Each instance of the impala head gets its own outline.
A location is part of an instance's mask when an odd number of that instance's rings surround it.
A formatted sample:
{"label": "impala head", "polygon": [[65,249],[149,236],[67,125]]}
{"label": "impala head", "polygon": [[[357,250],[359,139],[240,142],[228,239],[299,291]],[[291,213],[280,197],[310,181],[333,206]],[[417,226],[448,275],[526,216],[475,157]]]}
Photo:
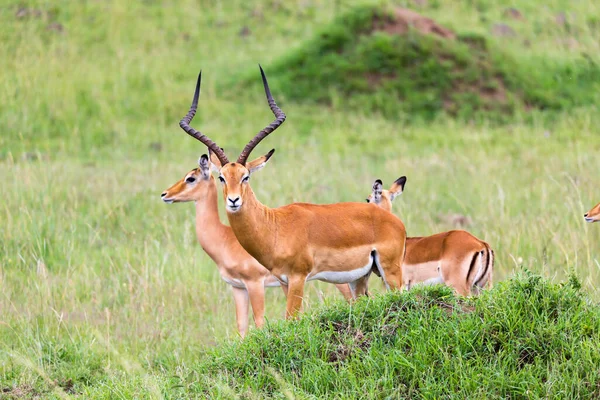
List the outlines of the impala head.
{"label": "impala head", "polygon": [[226,203],[226,209],[228,213],[235,213],[239,211],[244,203],[245,196],[249,191],[249,182],[251,174],[264,166],[272,155],[274,150],[263,156],[251,162],[247,162],[248,157],[252,151],[259,143],[263,139],[276,129],[284,122],[286,117],[282,110],[277,106],[271,94],[263,69],[259,65],[264,88],[268,103],[276,119],[257,134],[243,149],[236,162],[230,162],[222,149],[214,142],[205,135],[189,126],[196,112],[200,90],[201,78],[201,72],[198,78],[193,101],[188,113],[180,122],[180,126],[184,131],[204,144],[209,148],[210,157],[212,162],[219,171],[219,179],[223,185],[224,196]]}
{"label": "impala head", "polygon": [[383,185],[380,179],[375,180],[372,189],[372,193],[367,197],[366,202],[373,203],[386,210],[391,212],[392,206],[392,201],[399,195],[403,192],[405,184],[407,180],[406,176],[402,176],[395,181],[392,185],[389,190],[383,189]]}
{"label": "impala head", "polygon": [[600,221],[600,203],[599,203],[586,213],[584,215],[585,220],[590,223]]}
{"label": "impala head", "polygon": [[166,203],[182,202],[195,201],[201,199],[205,194],[211,182],[212,177],[210,171],[210,163],[207,155],[202,155],[198,161],[198,167],[188,172],[184,177],[161,194],[162,200]]}
{"label": "impala head", "polygon": [[250,176],[255,172],[264,167],[274,153],[274,148],[265,155],[243,165],[238,162],[229,163],[222,166],[219,159],[214,153],[210,152],[211,162],[219,172],[218,178],[222,185],[226,206],[227,212],[234,213],[240,210],[247,191],[249,187]]}

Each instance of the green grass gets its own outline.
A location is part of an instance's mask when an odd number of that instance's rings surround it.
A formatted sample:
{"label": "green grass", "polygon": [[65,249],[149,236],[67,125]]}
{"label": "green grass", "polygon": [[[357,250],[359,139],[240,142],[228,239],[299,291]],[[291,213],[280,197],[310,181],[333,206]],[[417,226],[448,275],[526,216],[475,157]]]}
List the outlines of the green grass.
{"label": "green grass", "polygon": [[[207,133],[232,155],[272,119],[259,86],[233,91],[231,85],[254,73],[259,83],[258,61],[269,75],[278,62],[301,48],[337,17],[350,11],[350,6],[315,0],[308,2],[178,2],[139,2],[125,5],[120,2],[26,2],[26,6],[43,12],[40,17],[15,18],[21,2],[0,5],[0,209],[0,384],[1,396],[78,396],[82,398],[201,397],[203,388],[222,388],[221,397],[234,397],[220,376],[207,383],[200,367],[210,362],[206,350],[236,339],[232,297],[213,264],[195,242],[192,204],[164,206],[158,195],[192,168],[204,148],[180,130],[177,123],[189,107],[198,70],[203,68],[203,88],[199,112],[193,125]],[[552,281],[565,280],[572,271],[580,278],[585,294],[595,301],[599,300],[600,254],[596,225],[585,224],[581,215],[599,200],[596,171],[600,168],[597,103],[553,113],[551,119],[534,112],[526,118],[517,114],[508,124],[498,125],[481,120],[474,124],[441,115],[429,122],[383,119],[380,114],[337,106],[324,107],[294,100],[274,75],[271,90],[288,116],[285,125],[261,144],[255,155],[277,148],[273,161],[252,180],[258,198],[273,207],[296,201],[326,202],[363,201],[376,177],[388,184],[401,175],[409,177],[405,192],[393,209],[405,221],[409,235],[423,235],[453,228],[444,216],[453,212],[469,216],[473,222],[467,229],[492,245],[496,252],[496,281],[506,280],[522,265]],[[517,31],[515,39],[489,36],[491,24],[501,21],[505,4],[489,0],[446,5],[433,1],[420,11],[454,30],[480,35],[519,62],[534,66],[541,58],[551,65],[575,64],[584,54],[598,61],[598,5],[592,1],[512,2],[526,17],[526,21],[505,21]],[[309,283],[305,306],[310,312],[324,298],[338,298],[334,288],[323,283]],[[267,292],[267,318],[279,327],[285,301],[278,289]],[[292,389],[312,393],[285,375],[279,375]],[[568,26],[553,23],[555,14],[567,12]],[[575,49],[560,44],[568,37],[578,41]],[[46,29],[51,23],[62,23],[63,33]],[[238,35],[245,25],[252,34]],[[374,291],[382,287],[373,279]]]}

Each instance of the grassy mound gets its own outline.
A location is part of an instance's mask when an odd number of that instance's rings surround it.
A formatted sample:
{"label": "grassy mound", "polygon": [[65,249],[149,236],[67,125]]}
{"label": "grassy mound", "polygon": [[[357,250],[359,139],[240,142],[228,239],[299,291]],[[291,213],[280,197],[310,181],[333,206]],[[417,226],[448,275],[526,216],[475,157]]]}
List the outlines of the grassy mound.
{"label": "grassy mound", "polygon": [[537,276],[526,275],[500,284],[476,299],[458,299],[446,288],[440,287],[406,293],[392,293],[360,301],[352,307],[342,303],[305,316],[295,323],[280,322],[260,331],[254,331],[245,340],[218,348],[194,368],[207,378],[201,380],[206,394],[211,397],[233,393],[279,398],[283,392],[305,398],[382,398],[415,397],[504,398],[508,397],[545,398],[597,398],[600,393],[600,308],[585,298],[576,279],[561,285],[551,284]]}
{"label": "grassy mound", "polygon": [[[504,119],[518,111],[537,109],[562,109],[597,100],[597,94],[590,87],[600,87],[600,68],[591,61],[582,60],[575,68],[547,64],[542,60],[519,63],[484,37],[465,33],[455,33],[416,13],[405,9],[383,9],[375,7],[361,7],[343,15],[298,50],[268,68],[269,76],[277,83],[278,91],[294,100],[324,103],[371,112],[379,112],[389,117],[404,116],[408,118],[431,119],[441,112],[468,119],[483,115],[497,119]],[[250,79],[255,82],[255,72]]]}

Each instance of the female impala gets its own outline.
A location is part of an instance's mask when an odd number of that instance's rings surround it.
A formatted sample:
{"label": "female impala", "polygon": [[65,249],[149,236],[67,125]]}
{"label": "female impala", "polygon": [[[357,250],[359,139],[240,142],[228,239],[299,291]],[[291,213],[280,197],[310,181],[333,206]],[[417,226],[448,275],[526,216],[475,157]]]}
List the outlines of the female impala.
{"label": "female impala", "polygon": [[[405,229],[400,219],[382,209],[362,203],[343,203],[324,205],[297,203],[274,209],[265,206],[256,199],[249,182],[251,174],[263,167],[275,151],[247,163],[248,156],[256,145],[285,121],[285,115],[273,100],[264,73],[261,68],[262,80],[269,105],[276,118],[274,122],[258,133],[244,148],[237,161],[230,163],[222,149],[206,136],[189,126],[197,108],[197,96],[195,96],[188,114],[180,121],[180,125],[187,133],[203,143],[214,153],[215,163],[220,170],[219,178],[222,183],[228,219],[235,235],[244,249],[268,269],[283,283],[289,285],[286,312],[288,318],[295,316],[301,307],[305,281],[315,279],[336,283],[349,283],[354,297],[365,293],[368,278],[373,268],[377,269],[387,287],[402,289],[402,273],[401,266],[404,255]],[[199,92],[200,78],[195,90]]]}
{"label": "female impala", "polygon": [[591,210],[584,214],[584,219],[585,217],[586,222],[592,223],[595,222],[600,221],[600,203],[599,203],[591,209]]}
{"label": "female impala", "polygon": [[[463,230],[454,230],[425,237],[406,237],[406,256],[403,266],[404,285],[408,289],[416,283],[432,284],[443,283],[454,288],[458,294],[465,296],[473,292],[478,293],[488,282],[491,286],[494,258],[494,254],[489,245]],[[373,203],[387,211],[391,212],[393,199],[402,193],[407,179],[403,176],[395,181],[388,191],[383,189],[381,180],[376,180],[373,186],[373,190],[367,199],[367,202]]]}
{"label": "female impala", "polygon": [[[208,156],[204,155],[198,160],[199,167],[187,173],[185,177],[161,194],[163,201],[167,203],[195,201],[196,213],[196,232],[199,243],[216,264],[223,280],[230,284],[233,290],[238,331],[242,337],[246,334],[248,327],[248,300],[250,300],[256,326],[261,328],[264,323],[264,287],[280,286],[279,281],[265,268],[253,258],[242,248],[229,227],[221,223],[219,218],[217,200],[218,195],[215,181],[210,172]],[[287,288],[283,285],[284,293]]]}

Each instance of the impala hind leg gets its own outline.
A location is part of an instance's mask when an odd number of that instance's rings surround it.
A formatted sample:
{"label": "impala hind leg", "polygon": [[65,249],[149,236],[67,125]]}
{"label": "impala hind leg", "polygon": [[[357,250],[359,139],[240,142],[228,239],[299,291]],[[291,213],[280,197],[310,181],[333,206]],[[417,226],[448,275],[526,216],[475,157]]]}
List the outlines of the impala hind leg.
{"label": "impala hind leg", "polygon": [[257,328],[261,328],[264,324],[265,302],[265,290],[264,283],[262,280],[257,282],[246,282],[247,287],[250,301],[252,308],[254,321]]}
{"label": "impala hind leg", "polygon": [[302,275],[297,275],[289,278],[288,293],[286,308],[286,319],[290,319],[297,318],[298,314],[302,307],[303,295],[306,276]]}
{"label": "impala hind leg", "polygon": [[236,317],[238,332],[243,338],[247,332],[248,328],[248,308],[249,304],[248,299],[248,291],[244,288],[232,287],[233,294],[235,303],[236,313]]}
{"label": "impala hind leg", "polygon": [[471,289],[468,277],[469,271],[470,273],[472,268],[474,274],[478,273],[479,267],[477,256],[474,259],[470,254],[468,257],[464,257],[461,259],[450,258],[444,262],[440,262],[440,267],[442,279],[444,284],[452,288],[457,295],[466,297],[471,294]]}
{"label": "impala hind leg", "polygon": [[360,278],[355,281],[348,284],[353,295],[353,299],[357,299],[362,296],[367,295],[368,297],[368,281],[370,276],[370,272],[364,276]]}
{"label": "impala hind leg", "polygon": [[404,257],[396,255],[388,256],[376,254],[374,258],[374,262],[386,287],[387,290],[393,289],[402,290],[403,286],[402,273],[402,261]]}

